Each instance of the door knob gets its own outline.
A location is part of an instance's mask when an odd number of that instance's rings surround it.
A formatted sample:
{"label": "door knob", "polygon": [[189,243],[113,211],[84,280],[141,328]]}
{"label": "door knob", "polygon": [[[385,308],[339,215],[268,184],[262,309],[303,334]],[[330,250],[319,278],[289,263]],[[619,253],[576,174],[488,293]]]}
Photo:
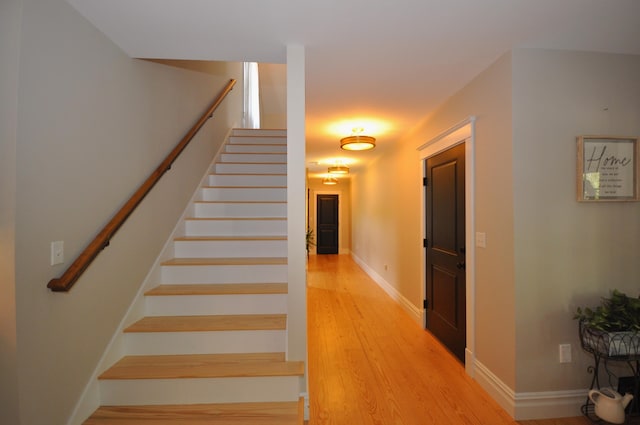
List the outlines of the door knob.
{"label": "door knob", "polygon": [[460,262],[456,264],[456,267],[461,270],[464,269],[465,269],[466,265],[465,262]]}

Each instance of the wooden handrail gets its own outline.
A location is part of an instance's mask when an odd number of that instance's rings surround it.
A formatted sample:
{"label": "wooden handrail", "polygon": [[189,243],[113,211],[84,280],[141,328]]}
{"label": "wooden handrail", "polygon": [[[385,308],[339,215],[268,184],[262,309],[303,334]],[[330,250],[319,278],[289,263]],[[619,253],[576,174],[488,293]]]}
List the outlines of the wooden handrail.
{"label": "wooden handrail", "polygon": [[169,168],[209,118],[211,118],[214,112],[234,86],[237,80],[231,79],[209,108],[163,161],[113,217],[69,267],[60,278],[54,278],[48,283],[47,287],[56,292],[64,292],[69,291],[83,273],[102,250],[109,245],[110,240],[117,231]]}

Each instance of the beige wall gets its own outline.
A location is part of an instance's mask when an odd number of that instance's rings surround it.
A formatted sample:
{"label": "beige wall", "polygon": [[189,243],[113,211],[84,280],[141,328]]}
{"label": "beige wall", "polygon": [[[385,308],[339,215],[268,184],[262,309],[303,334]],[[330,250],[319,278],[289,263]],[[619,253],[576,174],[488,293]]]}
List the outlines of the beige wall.
{"label": "beige wall", "polygon": [[[241,67],[235,64],[223,69],[219,76],[129,58],[63,0],[31,0],[24,3],[21,38],[20,77],[18,90],[16,264],[17,327],[19,364],[20,424],[25,425],[65,423],[124,313],[206,169],[228,129],[241,120],[241,90],[235,90],[192,143],[68,294],[55,294],[46,289],[47,282],[60,274],[117,209],[155,168],[195,121],[231,77],[241,77]],[[65,265],[49,266],[50,241],[64,240]]]}
{"label": "beige wall", "polygon": [[[579,134],[640,135],[640,57],[631,56],[524,49],[505,55],[440,107],[393,149],[382,153],[372,166],[352,178],[353,252],[418,308],[421,303],[421,190],[422,169],[415,148],[470,116],[475,115],[475,231],[487,233],[487,248],[476,248],[475,355],[478,362],[516,393],[581,390],[588,386],[590,376],[585,372],[589,359],[580,349],[573,313],[578,305],[594,305],[614,287],[638,296],[640,237],[640,203],[577,203],[575,194],[576,138]],[[567,364],[558,363],[558,344],[572,343],[574,362]]]}
{"label": "beige wall", "polygon": [[287,65],[281,64],[259,63],[259,70],[260,97],[261,111],[261,128],[267,128],[280,129],[287,128]]}
{"label": "beige wall", "polygon": [[376,272],[382,279],[392,286],[413,305],[421,307],[420,260],[422,243],[420,213],[421,180],[420,166],[415,148],[420,144],[412,141],[405,141],[380,155],[370,168],[362,172],[357,172],[352,175],[352,219],[353,233],[352,248],[354,255]]}
{"label": "beige wall", "polygon": [[422,309],[421,297],[423,285],[421,267],[424,250],[422,246],[422,165],[416,148],[472,115],[476,115],[476,187],[474,216],[477,231],[487,233],[487,248],[476,250],[476,341],[475,354],[477,359],[511,388],[515,388],[515,364],[513,207],[511,101],[511,55],[505,55],[435,111],[415,130],[397,143],[395,148],[383,153],[371,167],[353,177],[352,188],[353,228],[353,249],[355,254],[380,275],[418,309]]}
{"label": "beige wall", "polygon": [[[317,235],[316,218],[317,210],[316,195],[321,193],[324,194],[339,194],[339,243],[340,253],[349,253],[351,249],[351,183],[349,178],[339,180],[339,184],[334,186],[323,185],[321,178],[308,178],[309,199],[309,220],[308,224],[314,232],[314,241],[317,241]],[[312,246],[309,253],[316,254],[316,246]]]}
{"label": "beige wall", "polygon": [[[229,66],[238,67],[242,67],[242,62],[235,63],[229,62],[195,60],[183,60],[161,59],[142,59],[151,62],[190,70],[209,74],[225,78],[227,75]],[[243,78],[237,78],[237,84],[234,90],[238,91],[242,91],[242,84]]]}
{"label": "beige wall", "polygon": [[[607,135],[640,136],[640,56],[534,50],[519,50],[514,53],[514,190],[517,350],[517,391],[546,391],[587,388],[590,376],[586,371],[587,358],[579,346],[576,321],[570,320],[577,306],[595,305],[615,287],[634,296],[640,296],[640,203],[577,203],[576,198],[576,135]],[[574,363],[562,364],[558,363],[558,346],[561,342],[573,344]]]}
{"label": "beige wall", "polygon": [[16,157],[18,89],[18,67],[20,28],[22,5],[21,0],[8,0],[0,3],[0,295],[0,415],[3,423],[19,425],[18,385],[17,370],[16,302],[15,293],[15,214],[16,202],[15,194],[16,186]]}

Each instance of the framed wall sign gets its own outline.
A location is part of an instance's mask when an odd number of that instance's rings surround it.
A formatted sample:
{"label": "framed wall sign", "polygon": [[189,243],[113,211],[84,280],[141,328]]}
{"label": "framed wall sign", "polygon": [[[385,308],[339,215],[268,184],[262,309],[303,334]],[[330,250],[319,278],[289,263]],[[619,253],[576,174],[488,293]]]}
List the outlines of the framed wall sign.
{"label": "framed wall sign", "polygon": [[577,201],[636,201],[640,200],[639,188],[640,184],[639,172],[640,164],[640,156],[638,150],[638,137],[583,136],[578,136],[577,141]]}

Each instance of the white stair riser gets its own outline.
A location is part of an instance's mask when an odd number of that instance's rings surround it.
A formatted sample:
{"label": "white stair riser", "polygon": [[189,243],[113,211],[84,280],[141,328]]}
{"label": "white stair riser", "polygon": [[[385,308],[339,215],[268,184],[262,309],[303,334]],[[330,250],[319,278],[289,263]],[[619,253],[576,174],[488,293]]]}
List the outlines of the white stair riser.
{"label": "white stair riser", "polygon": [[146,296],[146,316],[175,316],[198,315],[222,315],[245,314],[287,314],[287,299],[286,294],[239,294],[233,295],[153,296]]}
{"label": "white stair riser", "polygon": [[161,267],[162,284],[186,284],[209,283],[250,283],[273,282],[287,282],[287,265],[194,265],[166,266]]}
{"label": "white stair riser", "polygon": [[287,129],[262,129],[240,128],[234,128],[231,133],[231,137],[236,136],[249,136],[282,137],[286,138],[287,134]]}
{"label": "white stair riser", "polygon": [[218,173],[241,174],[283,174],[287,172],[287,165],[283,163],[281,164],[263,164],[241,163],[215,163],[215,172]]}
{"label": "white stair riser", "polygon": [[190,220],[186,221],[185,231],[187,236],[283,236],[287,234],[287,220],[231,220]]}
{"label": "white stair riser", "polygon": [[287,144],[225,144],[225,153],[287,153]]}
{"label": "white stair riser", "polygon": [[232,134],[229,139],[229,143],[234,144],[234,143],[251,144],[278,144],[287,143],[287,138],[286,133],[266,133],[264,134]]}
{"label": "white stair riser", "polygon": [[209,176],[209,186],[253,186],[257,187],[272,186],[279,186],[286,187],[287,183],[287,175],[239,175],[235,174],[231,175],[221,174],[213,174]]}
{"label": "white stair riser", "polygon": [[266,203],[232,203],[217,202],[213,203],[195,203],[195,218],[218,218],[225,217],[230,218],[234,217],[239,218],[248,218],[255,217],[259,218],[268,217],[275,217],[284,218],[287,214],[287,204],[283,202]]}
{"label": "white stair riser", "polygon": [[287,240],[214,240],[208,241],[196,240],[190,241],[174,241],[174,255],[178,258],[185,258],[194,257],[198,258],[207,257],[212,257],[216,258],[223,257],[287,257]]}
{"label": "white stair riser", "polygon": [[186,354],[205,354],[277,352],[284,352],[286,348],[286,330],[247,330],[245,331],[179,332],[137,333],[124,333],[124,343],[128,355],[163,355]]}
{"label": "white stair riser", "polygon": [[220,161],[225,163],[228,162],[256,163],[285,163],[287,160],[287,154],[275,153],[277,154],[261,153],[263,154],[255,153],[222,153],[220,157]]}
{"label": "white stair riser", "polygon": [[207,187],[201,189],[201,200],[206,201],[286,201],[287,197],[287,188],[211,188]]}
{"label": "white stair riser", "polygon": [[182,404],[208,403],[292,401],[297,399],[299,391],[299,378],[294,375],[284,377],[252,377],[232,378],[168,379],[114,380],[100,380],[101,405],[127,405]]}

